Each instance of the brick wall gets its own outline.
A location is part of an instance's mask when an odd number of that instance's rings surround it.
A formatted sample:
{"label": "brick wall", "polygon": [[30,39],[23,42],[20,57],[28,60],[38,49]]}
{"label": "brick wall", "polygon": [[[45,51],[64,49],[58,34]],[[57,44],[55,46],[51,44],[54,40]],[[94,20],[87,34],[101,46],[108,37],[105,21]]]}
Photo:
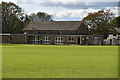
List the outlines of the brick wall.
{"label": "brick wall", "polygon": [[[24,35],[19,35],[16,34],[12,35],[6,35],[2,36],[2,43],[6,43],[19,44],[34,44],[32,43],[33,37],[37,36],[40,37],[39,43],[37,44],[43,44],[43,41],[44,37],[50,37],[50,44],[54,45],[56,40],[56,37],[62,37],[63,41],[63,44],[67,44],[66,45],[70,44],[74,44],[77,45],[75,44],[86,45],[94,45],[94,37],[98,37],[99,43],[100,41],[102,45],[103,41],[103,37],[101,36],[94,35],[96,36],[92,35],[81,35],[83,36],[79,35],[78,36],[72,35],[74,36],[70,35],[26,35],[28,36]],[[69,41],[68,38],[71,37],[75,39],[73,41]]]}
{"label": "brick wall", "polygon": [[3,43],[9,43],[9,36],[7,35],[2,36],[2,40],[1,38],[2,42]]}
{"label": "brick wall", "polygon": [[11,38],[11,43],[16,44],[25,44],[25,36],[16,35],[12,35]]}

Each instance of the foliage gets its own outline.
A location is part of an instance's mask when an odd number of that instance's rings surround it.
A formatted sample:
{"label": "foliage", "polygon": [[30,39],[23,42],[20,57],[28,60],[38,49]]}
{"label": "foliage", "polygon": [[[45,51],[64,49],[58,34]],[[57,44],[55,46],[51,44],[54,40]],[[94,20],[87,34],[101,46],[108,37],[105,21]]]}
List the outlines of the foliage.
{"label": "foliage", "polygon": [[111,23],[112,25],[117,28],[120,28],[120,16],[119,16],[115,18],[111,21]]}
{"label": "foliage", "polygon": [[10,3],[4,2],[2,2],[2,32],[5,33],[22,33],[22,30],[24,26],[23,22],[25,18],[24,17],[24,13],[25,15],[24,10],[22,10],[22,8],[13,3],[9,2]]}
{"label": "foliage", "polygon": [[92,34],[99,35],[104,35],[105,36],[111,33],[114,33],[115,31],[113,26],[111,26],[110,21],[114,18],[114,14],[109,11],[111,10],[99,10],[98,12],[90,13],[81,21],[85,21],[86,24],[89,28]]}
{"label": "foliage", "polygon": [[7,3],[8,2],[2,2],[2,32],[5,33],[21,33],[24,31],[22,29],[31,21],[52,21],[52,16],[48,14],[43,12],[39,12],[35,14],[35,13],[30,14],[32,15],[27,15],[23,9],[17,5],[11,2]]}
{"label": "foliage", "polygon": [[120,36],[120,16],[117,17],[112,20],[111,19],[110,25],[114,27],[116,32],[115,34],[119,34]]}
{"label": "foliage", "polygon": [[44,12],[39,12],[37,13],[33,13],[28,16],[28,18],[32,21],[52,21],[52,15],[50,15]]}

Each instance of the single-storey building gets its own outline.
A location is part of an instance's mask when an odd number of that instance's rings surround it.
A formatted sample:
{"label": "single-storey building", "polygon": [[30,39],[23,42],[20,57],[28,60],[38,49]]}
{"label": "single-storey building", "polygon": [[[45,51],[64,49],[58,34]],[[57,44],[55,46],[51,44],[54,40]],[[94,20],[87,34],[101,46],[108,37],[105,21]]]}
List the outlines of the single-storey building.
{"label": "single-storey building", "polygon": [[101,45],[103,42],[103,36],[101,35],[91,35],[89,30],[85,24],[83,22],[79,21],[32,21],[34,22],[30,22],[24,29],[23,28],[24,34],[2,34],[2,37],[3,43],[7,43],[20,44],[67,44],[65,45],[69,44],[84,45]]}

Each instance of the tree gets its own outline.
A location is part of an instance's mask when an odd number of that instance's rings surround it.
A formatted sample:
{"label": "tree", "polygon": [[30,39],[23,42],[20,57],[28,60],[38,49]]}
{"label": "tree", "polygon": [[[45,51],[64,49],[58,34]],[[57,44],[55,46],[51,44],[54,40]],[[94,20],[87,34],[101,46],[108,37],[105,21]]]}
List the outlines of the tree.
{"label": "tree", "polygon": [[83,18],[82,22],[83,20],[89,28],[92,34],[97,35],[104,35],[104,38],[106,38],[108,34],[113,33],[115,33],[114,26],[111,26],[110,21],[114,18],[114,14],[109,11],[111,10],[99,10],[98,12],[90,13],[84,18]]}
{"label": "tree", "polygon": [[23,9],[15,4],[11,2],[7,3],[8,2],[2,2],[2,32],[5,33],[22,33],[22,30],[24,26],[24,21],[25,17],[24,16],[25,14]]}
{"label": "tree", "polygon": [[25,14],[24,10],[22,8],[15,4],[11,2],[7,3],[8,2],[2,2],[2,32],[5,33],[21,33],[24,31],[22,29],[31,21],[52,21],[52,15],[47,14],[47,13],[41,12],[35,13],[37,14],[33,13],[30,15]]}
{"label": "tree", "polygon": [[114,26],[114,28],[116,31],[115,35],[116,34],[120,34],[120,16],[117,17],[112,20],[111,20],[110,24],[112,25],[110,26]]}
{"label": "tree", "polygon": [[112,25],[116,28],[120,28],[120,16],[119,16],[115,18],[110,22],[111,24]]}
{"label": "tree", "polygon": [[28,17],[31,21],[53,21],[52,16],[53,15],[50,15],[44,12],[39,12],[35,14],[35,13],[30,14]]}

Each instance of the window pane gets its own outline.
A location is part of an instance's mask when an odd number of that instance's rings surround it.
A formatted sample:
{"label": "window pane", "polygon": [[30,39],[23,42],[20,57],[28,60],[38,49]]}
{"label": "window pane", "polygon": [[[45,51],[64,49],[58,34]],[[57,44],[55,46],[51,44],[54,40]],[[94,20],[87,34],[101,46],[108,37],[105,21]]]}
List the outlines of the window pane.
{"label": "window pane", "polygon": [[62,37],[56,37],[55,43],[57,44],[61,44],[62,42]]}
{"label": "window pane", "polygon": [[73,42],[74,41],[74,37],[68,37],[68,41]]}

